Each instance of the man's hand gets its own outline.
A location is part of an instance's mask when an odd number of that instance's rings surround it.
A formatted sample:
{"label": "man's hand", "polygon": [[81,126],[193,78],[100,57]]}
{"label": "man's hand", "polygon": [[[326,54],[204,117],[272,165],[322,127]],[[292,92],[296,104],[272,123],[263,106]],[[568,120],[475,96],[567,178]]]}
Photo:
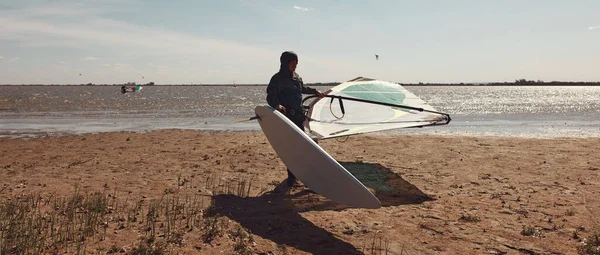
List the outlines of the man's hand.
{"label": "man's hand", "polygon": [[324,97],[324,94],[318,91],[316,93],[317,97],[322,98]]}
{"label": "man's hand", "polygon": [[281,113],[286,114],[286,108],[284,106],[280,105],[278,105],[276,109],[281,112]]}

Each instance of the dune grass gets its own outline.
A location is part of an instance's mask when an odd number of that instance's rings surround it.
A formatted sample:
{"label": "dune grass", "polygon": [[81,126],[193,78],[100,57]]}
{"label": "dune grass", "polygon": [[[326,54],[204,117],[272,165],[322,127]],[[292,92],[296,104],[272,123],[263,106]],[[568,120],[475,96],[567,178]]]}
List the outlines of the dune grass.
{"label": "dune grass", "polygon": [[[130,197],[118,198],[117,191],[109,192],[107,188],[101,192],[83,192],[77,187],[69,196],[59,197],[51,195],[36,194],[13,196],[0,201],[0,254],[32,254],[55,253],[83,254],[96,248],[89,246],[106,240],[107,232],[114,230],[133,229],[142,234],[139,244],[128,250],[121,247],[110,247],[105,250],[109,253],[121,252],[125,251],[129,254],[164,254],[176,247],[182,247],[185,234],[194,230],[201,231],[204,242],[209,243],[217,237],[222,236],[228,227],[226,218],[219,215],[212,201],[214,195],[227,194],[245,197],[250,196],[253,179],[249,178],[237,178],[240,180],[228,180],[214,176],[207,179],[203,189],[211,192],[205,195],[193,190],[198,187],[189,182],[185,184],[181,177],[177,179],[178,189],[167,189],[161,197],[148,200],[144,197]],[[249,237],[241,234],[248,232],[243,229],[238,229],[235,236],[238,240],[237,250],[246,253],[245,242]]]}
{"label": "dune grass", "polygon": [[[203,250],[202,244],[210,245],[217,239],[221,244],[226,238],[230,244],[231,253],[248,255],[256,253],[254,237],[250,231],[239,224],[222,215],[215,205],[215,197],[219,195],[231,195],[243,198],[257,196],[265,193],[268,189],[256,183],[254,177],[241,177],[229,179],[215,175],[207,177],[202,183],[194,183],[179,174],[172,188],[167,188],[160,196],[148,198],[142,194],[120,193],[115,189],[110,190],[107,183],[102,191],[83,191],[76,187],[73,192],[66,196],[59,196],[44,194],[17,195],[0,200],[0,254],[169,254],[176,254],[180,248],[187,246]],[[361,247],[364,254],[392,254],[389,241],[377,234]],[[127,244],[117,241],[118,237],[127,239]],[[191,246],[185,241],[190,238],[195,240]]]}

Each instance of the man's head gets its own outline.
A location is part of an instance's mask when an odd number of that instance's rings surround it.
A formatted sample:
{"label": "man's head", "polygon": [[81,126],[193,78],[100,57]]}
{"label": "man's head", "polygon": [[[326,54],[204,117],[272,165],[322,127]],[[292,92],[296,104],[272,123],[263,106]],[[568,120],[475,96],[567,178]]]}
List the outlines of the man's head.
{"label": "man's head", "polygon": [[280,58],[281,65],[281,69],[289,70],[290,72],[294,72],[296,69],[298,62],[298,58],[297,54],[292,51],[286,51],[284,52],[283,52]]}

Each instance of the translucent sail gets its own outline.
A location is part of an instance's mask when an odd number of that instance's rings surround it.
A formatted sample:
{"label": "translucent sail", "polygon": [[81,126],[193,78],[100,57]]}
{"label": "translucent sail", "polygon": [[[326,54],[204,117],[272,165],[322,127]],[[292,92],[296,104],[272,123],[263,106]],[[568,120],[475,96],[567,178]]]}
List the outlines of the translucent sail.
{"label": "translucent sail", "polygon": [[[360,77],[339,85],[324,93],[329,97],[314,100],[309,106],[308,116],[309,120],[306,125],[311,135],[319,139],[324,139],[343,136],[403,128],[447,124],[450,120],[449,115],[439,112],[412,93],[398,84]],[[358,101],[350,99],[358,99]]]}

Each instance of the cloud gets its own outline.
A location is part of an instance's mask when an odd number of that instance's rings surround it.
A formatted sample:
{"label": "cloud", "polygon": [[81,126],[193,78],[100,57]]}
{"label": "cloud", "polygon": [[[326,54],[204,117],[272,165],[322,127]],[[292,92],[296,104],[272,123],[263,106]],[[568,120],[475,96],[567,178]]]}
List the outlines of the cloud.
{"label": "cloud", "polygon": [[592,26],[588,27],[588,30],[591,30],[600,29],[600,25],[598,26]]}
{"label": "cloud", "polygon": [[312,8],[304,7],[297,6],[293,6],[294,9],[302,11],[308,11],[312,10]]}
{"label": "cloud", "polygon": [[[95,47],[103,47],[113,51],[126,51],[132,55],[142,56],[155,55],[208,55],[235,56],[247,58],[263,58],[267,55],[277,56],[279,52],[272,52],[262,48],[228,40],[216,39],[173,31],[164,28],[144,26],[101,17],[84,9],[79,13],[76,4],[67,10],[59,10],[55,8],[43,9],[37,8],[32,11],[28,9],[22,9],[18,12],[6,12],[0,11],[0,40],[6,40],[17,41],[22,47],[64,47],[68,48]],[[36,18],[30,18],[35,12]],[[86,60],[93,60],[89,56]],[[168,53],[163,49],[169,49]]]}
{"label": "cloud", "polygon": [[21,58],[17,57],[12,57],[14,58],[10,58],[9,61],[10,62],[17,62],[21,60]]}
{"label": "cloud", "polygon": [[108,68],[113,68],[115,70],[120,70],[130,68],[131,66],[130,64],[118,63],[111,64],[107,63],[105,64],[104,64],[101,66]]}
{"label": "cloud", "polygon": [[96,60],[99,58],[91,57],[87,57],[82,60],[91,61]]}
{"label": "cloud", "polygon": [[111,66],[114,67],[116,69],[122,69],[129,68],[130,66],[130,64],[116,63]]}
{"label": "cloud", "polygon": [[[55,62],[61,61],[64,56],[54,52],[56,48],[69,50],[70,53],[84,52],[102,56],[96,60],[99,64],[82,67],[90,74],[93,69],[97,74],[97,80],[109,81],[124,79],[125,75],[120,76],[111,74],[118,73],[135,72],[139,69],[145,73],[172,71],[167,75],[160,76],[159,81],[166,82],[191,80],[216,81],[224,79],[222,74],[205,75],[208,70],[220,69],[221,71],[242,70],[234,79],[252,82],[262,81],[271,75],[274,61],[277,65],[281,49],[275,46],[256,45],[234,40],[216,38],[194,33],[187,33],[161,26],[138,25],[126,19],[122,20],[113,19],[116,12],[129,14],[139,12],[139,0],[90,0],[86,1],[58,0],[35,6],[23,3],[20,7],[8,10],[0,8],[0,42],[12,43],[21,48],[33,48],[47,50],[56,58]],[[311,69],[302,69],[307,73],[311,71],[319,73],[333,66],[343,66],[347,69],[358,70],[351,64],[342,60],[335,60],[307,55],[302,56],[304,64]],[[146,65],[148,59],[157,59],[170,67],[161,67]],[[48,77],[47,82],[59,82],[65,80],[64,76],[57,76]],[[205,61],[192,61],[188,63],[178,63],[183,59],[201,59]],[[293,6],[298,11],[312,11],[312,8]],[[259,60],[253,65],[246,65],[249,59]],[[25,78],[14,76],[13,81],[20,81]],[[232,68],[214,68],[229,64]],[[121,61],[129,66],[114,64]],[[114,62],[103,62],[111,58]],[[25,77],[28,82],[31,77]]]}

